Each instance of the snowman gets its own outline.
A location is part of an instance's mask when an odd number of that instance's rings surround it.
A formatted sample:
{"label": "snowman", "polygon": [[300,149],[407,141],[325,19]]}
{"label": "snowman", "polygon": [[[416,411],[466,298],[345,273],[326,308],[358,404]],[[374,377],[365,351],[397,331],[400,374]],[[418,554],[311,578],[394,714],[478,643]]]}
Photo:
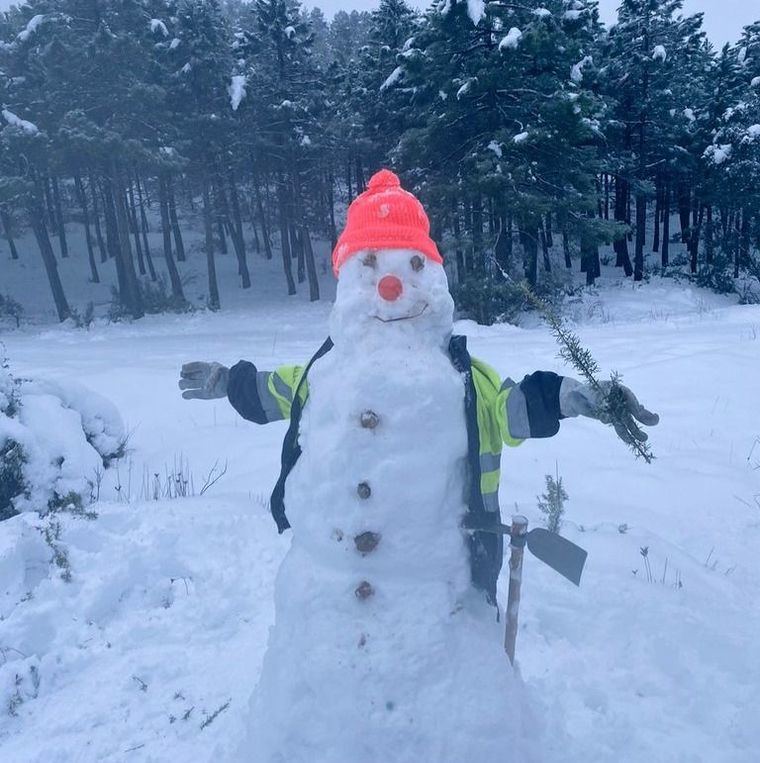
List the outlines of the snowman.
{"label": "snowman", "polygon": [[[332,255],[338,284],[328,339],[307,364],[263,371],[245,360],[229,369],[217,363],[193,362],[183,366],[180,384],[185,398],[212,399],[226,396],[242,417],[260,424],[289,419],[282,452],[282,470],[272,495],[271,511],[281,533],[292,526],[292,543],[278,573],[275,590],[275,616],[260,680],[252,700],[248,738],[238,756],[246,763],[449,763],[528,760],[524,691],[504,655],[496,616],[496,586],[504,552],[500,535],[466,529],[500,524],[498,493],[502,447],[557,434],[561,419],[581,415],[604,419],[603,407],[595,389],[550,372],[535,372],[516,384],[469,354],[464,336],[453,335],[453,304],[440,254],[430,235],[428,218],[418,199],[401,188],[397,175],[382,169],[349,207],[346,226]],[[646,425],[658,421],[625,389],[629,414]]]}

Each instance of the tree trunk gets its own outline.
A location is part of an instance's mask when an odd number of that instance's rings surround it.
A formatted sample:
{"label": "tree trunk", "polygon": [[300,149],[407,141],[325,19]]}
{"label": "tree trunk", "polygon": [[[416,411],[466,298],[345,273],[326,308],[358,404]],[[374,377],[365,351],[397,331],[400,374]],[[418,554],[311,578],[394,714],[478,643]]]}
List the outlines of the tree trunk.
{"label": "tree trunk", "polygon": [[713,214],[713,210],[712,205],[707,205],[706,216],[705,239],[705,256],[707,265],[712,265],[714,260],[714,237]]}
{"label": "tree trunk", "polygon": [[100,253],[100,259],[101,263],[105,263],[108,258],[108,251],[103,236],[100,221],[100,215],[98,201],[98,193],[97,186],[91,174],[89,180],[90,190],[92,198],[93,208],[93,219],[96,235],[96,239]]}
{"label": "tree trunk", "polygon": [[[615,181],[615,198],[614,219],[621,224],[627,224],[628,184],[618,175]],[[623,234],[620,238],[614,241],[613,246],[616,256],[616,267],[623,267],[626,276],[630,277],[633,273],[633,268],[630,259],[627,234]]]}
{"label": "tree trunk", "polygon": [[127,178],[127,197],[126,201],[130,228],[133,235],[138,264],[138,268],[140,275],[146,275],[145,261],[143,255],[139,228],[137,218],[134,195],[131,178]]}
{"label": "tree trunk", "polygon": [[129,235],[129,222],[126,201],[126,195],[122,177],[114,163],[109,179],[111,187],[111,194],[114,201],[119,244],[117,266],[117,271],[124,277],[120,282],[120,297],[123,305],[127,308],[134,319],[138,319],[144,316],[143,300],[134,266]]}
{"label": "tree trunk", "polygon": [[744,206],[741,211],[740,246],[740,253],[741,263],[745,266],[749,263],[750,255],[750,220],[751,214],[748,207]]}
{"label": "tree trunk", "polygon": [[547,235],[542,225],[540,231],[540,237],[543,259],[544,270],[547,272],[551,272],[551,262]]}
{"label": "tree trunk", "polygon": [[581,271],[586,273],[586,285],[593,285],[600,272],[600,268],[598,248],[594,243],[590,236],[582,231],[580,238],[581,260]]}
{"label": "tree trunk", "polygon": [[233,242],[236,252],[238,263],[238,270],[241,277],[242,288],[246,289],[250,288],[251,284],[250,275],[247,263],[244,236],[238,194],[234,174],[230,172],[229,180],[230,182],[230,195],[232,206],[232,210],[234,229]]}
{"label": "tree trunk", "polygon": [[173,180],[170,175],[166,181],[166,185],[168,200],[168,205],[171,224],[177,255],[177,260],[181,262],[186,260],[185,250],[177,214],[175,197],[173,185]]}
{"label": "tree trunk", "polygon": [[270,236],[263,204],[260,188],[258,181],[254,178],[254,183],[256,198],[256,205],[262,232],[262,238],[264,242],[265,254],[267,260],[271,260],[273,256],[272,252]]}
{"label": "tree trunk", "polygon": [[54,235],[57,235],[58,225],[55,214],[55,210],[51,192],[50,179],[46,176],[43,181],[44,199],[44,205],[40,205],[43,211],[46,228],[48,227],[55,232]]}
{"label": "tree trunk", "polygon": [[57,176],[53,176],[52,181],[53,192],[58,233],[60,250],[62,258],[68,258],[68,247],[61,201],[59,184]]}
{"label": "tree trunk", "polygon": [[[104,213],[104,218],[106,230],[106,245],[109,259],[118,259],[118,253],[119,247],[115,208],[110,186],[106,179],[102,181],[102,189]],[[117,268],[117,277],[118,275],[118,266]]]}
{"label": "tree trunk", "polygon": [[164,255],[169,276],[173,295],[177,300],[185,301],[185,297],[181,280],[172,252],[172,236],[169,209],[167,182],[166,176],[162,175],[159,178],[159,203],[162,226],[163,242]]}
{"label": "tree trunk", "polygon": [[96,264],[92,239],[89,222],[88,206],[84,189],[80,175],[75,175],[75,189],[78,199],[82,211],[88,257],[91,273],[91,281],[94,283],[100,283],[99,275]]}
{"label": "tree trunk", "polygon": [[678,185],[678,205],[681,233],[681,242],[688,245],[690,233],[691,197],[691,192],[689,186],[683,182]]}
{"label": "tree trunk", "polygon": [[292,295],[296,294],[296,287],[293,279],[292,270],[292,256],[289,241],[289,228],[287,216],[288,212],[287,207],[287,190],[285,178],[281,176],[277,179],[278,191],[278,201],[279,221],[281,245],[281,252],[288,291],[288,295]]}
{"label": "tree trunk", "polygon": [[315,260],[309,230],[305,223],[302,227],[302,239],[305,252],[306,267],[308,276],[310,301],[318,301],[320,297],[319,283],[316,268]]}
{"label": "tree trunk", "polygon": [[42,257],[55,305],[59,321],[63,322],[71,316],[71,311],[66,298],[57,268],[56,260],[45,223],[44,209],[38,181],[36,192],[30,204],[30,223]]}
{"label": "tree trunk", "polygon": [[538,231],[536,226],[529,224],[522,224],[520,227],[520,237],[523,250],[524,260],[524,268],[525,276],[531,288],[536,288],[538,279]]}
{"label": "tree trunk", "polygon": [[691,234],[688,247],[690,256],[690,269],[691,273],[696,273],[698,269],[698,254],[701,229],[704,213],[704,206],[699,203],[695,194],[693,202]]}
{"label": "tree trunk", "polygon": [[290,215],[291,221],[289,228],[290,242],[292,257],[296,260],[297,266],[297,281],[299,284],[305,282],[305,261],[303,248],[298,229],[292,219],[292,215]]}
{"label": "tree trunk", "polygon": [[473,269],[480,273],[485,270],[484,265],[483,228],[482,201],[481,195],[477,194],[472,204],[472,245]]}
{"label": "tree trunk", "polygon": [[570,270],[572,266],[571,252],[569,236],[566,227],[563,226],[562,231],[562,240],[564,261],[566,269]]}
{"label": "tree trunk", "polygon": [[347,194],[347,198],[349,205],[353,198],[352,183],[351,160],[350,150],[347,157],[346,172]]}
{"label": "tree trunk", "polygon": [[670,186],[667,181],[663,190],[663,229],[662,234],[661,263],[663,268],[668,267],[669,263],[670,226],[671,209]]}
{"label": "tree trunk", "polygon": [[145,211],[139,173],[135,172],[135,182],[137,193],[137,203],[139,208],[140,218],[140,224],[143,248],[150,275],[151,281],[155,282],[157,278],[156,272],[153,264],[151,252],[148,239],[148,227],[147,216]]}
{"label": "tree trunk", "polygon": [[660,240],[660,221],[662,214],[662,198],[663,192],[659,183],[656,190],[656,197],[654,219],[654,230],[652,252],[659,252]]}
{"label": "tree trunk", "polygon": [[501,213],[497,215],[498,223],[498,231],[496,241],[494,247],[494,254],[496,261],[501,269],[508,273],[511,265],[511,254],[508,240],[511,236],[511,232],[507,227],[507,219],[506,214]]}
{"label": "tree trunk", "polygon": [[605,173],[604,176],[604,219],[609,221],[610,193],[610,187],[609,174]]}
{"label": "tree trunk", "polygon": [[209,290],[209,305],[210,309],[215,311],[220,309],[220,299],[216,272],[214,252],[213,233],[213,223],[208,180],[204,175],[203,180],[203,214],[208,278]]}
{"label": "tree trunk", "polygon": [[334,250],[337,243],[338,234],[335,219],[334,188],[334,179],[332,166],[330,167],[328,179],[328,202],[330,226],[331,246],[331,250]]}
{"label": "tree trunk", "polygon": [[6,210],[0,210],[0,221],[2,224],[4,235],[9,245],[11,259],[18,261],[19,257],[12,231],[11,215]]}
{"label": "tree trunk", "polygon": [[646,215],[647,202],[646,197],[642,192],[636,193],[636,235],[634,261],[634,280],[639,281],[643,280],[644,268],[644,253],[645,237]]}
{"label": "tree trunk", "polygon": [[455,198],[452,204],[452,211],[453,231],[455,239],[455,255],[457,270],[457,275],[458,283],[463,283],[466,276],[464,252],[461,245],[461,223],[459,213],[459,205]]}

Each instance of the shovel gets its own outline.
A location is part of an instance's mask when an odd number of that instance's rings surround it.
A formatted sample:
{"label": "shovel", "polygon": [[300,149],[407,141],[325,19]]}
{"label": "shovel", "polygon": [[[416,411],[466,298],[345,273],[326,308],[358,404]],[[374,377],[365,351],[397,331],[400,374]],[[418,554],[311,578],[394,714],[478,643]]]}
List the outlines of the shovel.
{"label": "shovel", "polygon": [[485,527],[465,527],[470,532],[483,532],[510,536],[512,547],[526,547],[533,555],[574,584],[579,586],[587,555],[585,550],[563,537],[543,528],[533,528],[528,533],[514,534],[511,526],[503,524],[496,524]]}

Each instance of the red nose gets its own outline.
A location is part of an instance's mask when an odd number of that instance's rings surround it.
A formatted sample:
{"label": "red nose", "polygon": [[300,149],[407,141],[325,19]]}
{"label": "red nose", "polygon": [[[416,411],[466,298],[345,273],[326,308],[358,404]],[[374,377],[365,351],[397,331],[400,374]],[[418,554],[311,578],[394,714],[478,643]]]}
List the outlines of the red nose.
{"label": "red nose", "polygon": [[391,275],[387,275],[380,279],[377,286],[380,296],[387,301],[394,301],[400,297],[403,290],[403,286],[401,281],[398,277]]}

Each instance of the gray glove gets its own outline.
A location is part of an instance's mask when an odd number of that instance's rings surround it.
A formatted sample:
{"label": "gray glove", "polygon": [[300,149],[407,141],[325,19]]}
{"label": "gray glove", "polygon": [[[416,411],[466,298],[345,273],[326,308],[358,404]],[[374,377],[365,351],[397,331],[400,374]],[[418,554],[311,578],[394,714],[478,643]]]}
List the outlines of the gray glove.
{"label": "gray glove", "polygon": [[[584,416],[596,419],[605,424],[612,424],[620,438],[631,445],[634,441],[645,442],[649,436],[639,428],[634,419],[647,426],[656,426],[659,422],[659,416],[649,411],[641,405],[632,391],[624,385],[610,381],[600,382],[600,390],[571,378],[565,377],[560,386],[560,409],[563,416],[568,417]],[[612,406],[620,412],[619,416],[613,417],[607,400],[611,397]]]}
{"label": "gray glove", "polygon": [[185,390],[182,394],[183,399],[201,399],[206,400],[222,398],[226,396],[229,376],[229,369],[223,365],[215,362],[192,362],[182,365],[181,376],[179,383],[179,388]]}

